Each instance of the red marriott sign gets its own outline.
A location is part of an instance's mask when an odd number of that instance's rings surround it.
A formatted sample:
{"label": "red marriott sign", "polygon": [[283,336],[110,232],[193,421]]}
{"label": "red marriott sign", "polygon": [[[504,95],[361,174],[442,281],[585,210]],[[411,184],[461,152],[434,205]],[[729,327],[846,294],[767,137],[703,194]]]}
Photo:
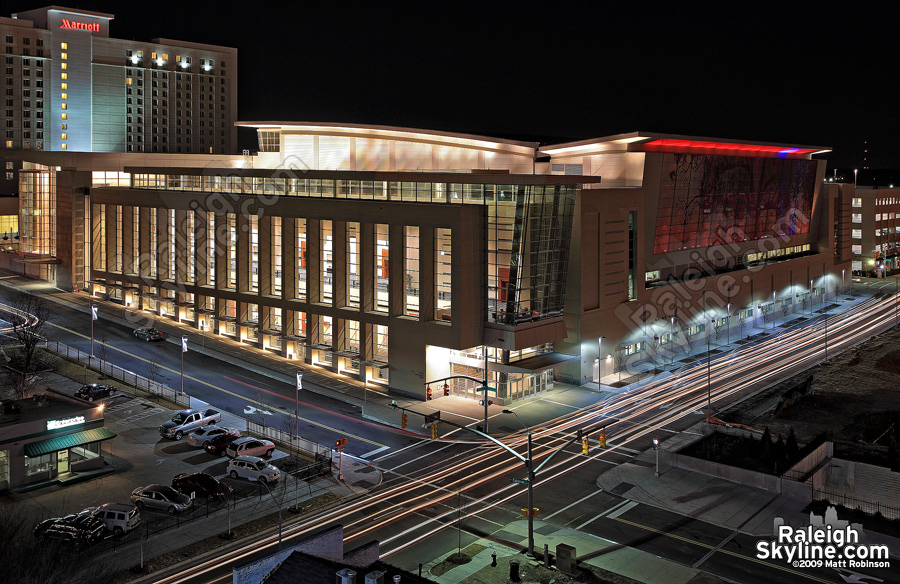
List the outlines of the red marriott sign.
{"label": "red marriott sign", "polygon": [[90,31],[95,32],[100,32],[100,23],[87,23],[74,21],[70,21],[66,19],[62,19],[60,26],[61,29],[73,29]]}

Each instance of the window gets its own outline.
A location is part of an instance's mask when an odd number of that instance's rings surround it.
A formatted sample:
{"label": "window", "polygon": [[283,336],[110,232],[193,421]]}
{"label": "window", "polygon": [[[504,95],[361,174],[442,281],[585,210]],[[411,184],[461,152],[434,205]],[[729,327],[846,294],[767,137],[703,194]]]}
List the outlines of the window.
{"label": "window", "polygon": [[409,316],[418,317],[420,308],[419,303],[419,226],[407,226],[405,229],[405,255],[404,259],[405,263],[404,285],[405,289],[404,315]]}
{"label": "window", "polygon": [[[882,217],[882,216],[880,213],[875,215],[875,220],[876,222],[881,221]],[[887,215],[885,215],[885,218],[887,218]]]}
{"label": "window", "polygon": [[696,335],[704,331],[705,329],[705,324],[699,324],[693,326],[689,328],[687,334],[690,336]]}
{"label": "window", "polygon": [[851,205],[852,203],[852,207],[857,208],[861,208],[862,206],[862,199],[860,198],[852,198]]}
{"label": "window", "polygon": [[862,246],[860,245],[852,245],[851,248],[852,253],[856,255],[861,255],[862,253]]}
{"label": "window", "polygon": [[853,229],[852,232],[852,238],[855,239],[861,239],[862,235],[862,230],[860,229]]}
{"label": "window", "polygon": [[434,317],[435,321],[451,321],[452,257],[451,230],[446,228],[435,228],[434,233],[434,254],[435,308]]}

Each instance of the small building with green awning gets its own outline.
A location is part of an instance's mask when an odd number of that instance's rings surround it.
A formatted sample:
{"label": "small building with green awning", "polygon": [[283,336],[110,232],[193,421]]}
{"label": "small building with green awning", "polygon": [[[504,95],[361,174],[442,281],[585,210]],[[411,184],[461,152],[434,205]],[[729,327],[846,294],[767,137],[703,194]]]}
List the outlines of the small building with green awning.
{"label": "small building with green awning", "polygon": [[0,490],[26,488],[70,480],[81,474],[98,472],[110,465],[103,456],[102,443],[116,436],[115,432],[104,426],[103,407],[95,403],[87,403],[56,392],[50,392],[31,398],[3,402],[0,408]]}

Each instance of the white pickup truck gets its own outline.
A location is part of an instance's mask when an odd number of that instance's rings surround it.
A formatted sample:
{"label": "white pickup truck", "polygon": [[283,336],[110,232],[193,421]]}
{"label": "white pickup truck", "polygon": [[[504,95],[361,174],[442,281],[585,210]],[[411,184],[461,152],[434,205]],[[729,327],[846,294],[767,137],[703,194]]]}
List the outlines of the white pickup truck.
{"label": "white pickup truck", "polygon": [[221,421],[221,413],[213,409],[198,410],[194,409],[188,409],[176,413],[171,420],[166,422],[158,428],[160,435],[166,438],[173,438],[180,441],[184,435],[203,426],[215,424]]}

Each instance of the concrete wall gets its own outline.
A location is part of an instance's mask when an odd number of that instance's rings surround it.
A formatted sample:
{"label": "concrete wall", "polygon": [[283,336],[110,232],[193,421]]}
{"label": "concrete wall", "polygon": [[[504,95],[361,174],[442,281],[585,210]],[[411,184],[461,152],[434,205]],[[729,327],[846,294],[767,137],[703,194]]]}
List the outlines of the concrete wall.
{"label": "concrete wall", "polygon": [[900,507],[900,473],[894,472],[887,468],[864,463],[839,459],[833,459],[827,468],[825,474],[824,490],[830,493],[837,494],[863,501],[877,502],[886,506],[895,507]]}

